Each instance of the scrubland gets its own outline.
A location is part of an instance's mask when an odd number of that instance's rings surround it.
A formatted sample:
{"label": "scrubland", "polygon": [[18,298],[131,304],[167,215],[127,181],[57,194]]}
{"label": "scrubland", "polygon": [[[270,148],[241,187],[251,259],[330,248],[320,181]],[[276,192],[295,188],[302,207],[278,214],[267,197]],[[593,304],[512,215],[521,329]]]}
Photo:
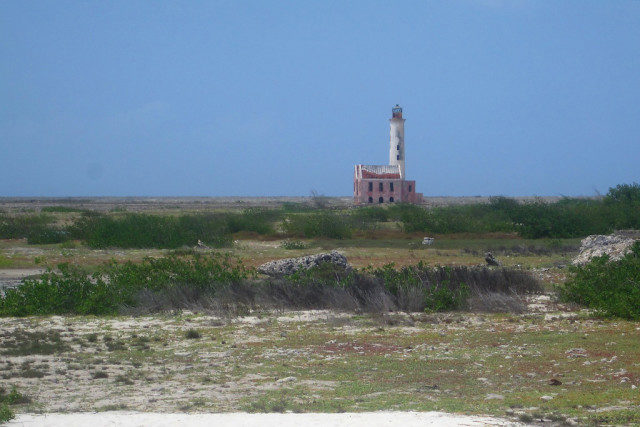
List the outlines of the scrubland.
{"label": "scrubland", "polygon": [[[581,269],[568,268],[585,235],[640,227],[640,191],[636,184],[613,188],[604,198],[520,201],[495,197],[484,203],[425,208],[405,205],[351,207],[322,198],[244,208],[232,205],[202,210],[162,204],[140,213],[124,203],[109,211],[88,210],[72,202],[37,206],[0,204],[0,286],[5,286],[0,302],[0,414],[9,419],[11,412],[56,412],[129,409],[144,411],[229,412],[431,410],[500,416],[524,422],[640,423],[640,344],[638,264],[639,249],[618,264],[600,260]],[[355,269],[349,272],[320,269],[288,278],[266,278],[253,270],[263,262],[330,250],[343,252]],[[483,257],[490,250],[503,266],[487,268]],[[421,245],[423,236],[436,237],[432,246]]]}

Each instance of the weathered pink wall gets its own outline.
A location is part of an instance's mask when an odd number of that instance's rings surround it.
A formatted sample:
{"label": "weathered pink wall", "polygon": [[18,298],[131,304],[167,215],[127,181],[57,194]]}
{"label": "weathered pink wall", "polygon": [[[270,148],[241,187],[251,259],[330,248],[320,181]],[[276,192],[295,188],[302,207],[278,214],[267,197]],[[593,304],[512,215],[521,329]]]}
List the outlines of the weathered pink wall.
{"label": "weathered pink wall", "polygon": [[[354,199],[357,204],[368,204],[368,198],[373,197],[373,204],[379,204],[379,197],[383,197],[383,203],[389,203],[390,197],[394,197],[394,202],[422,203],[422,195],[415,192],[415,181],[405,181],[398,179],[364,179],[360,180],[354,177]],[[369,182],[373,182],[373,191],[369,191],[368,186]],[[379,191],[379,183],[383,182],[383,191]],[[390,191],[390,183],[394,184],[394,192]],[[412,192],[408,191],[409,185],[412,185]]]}

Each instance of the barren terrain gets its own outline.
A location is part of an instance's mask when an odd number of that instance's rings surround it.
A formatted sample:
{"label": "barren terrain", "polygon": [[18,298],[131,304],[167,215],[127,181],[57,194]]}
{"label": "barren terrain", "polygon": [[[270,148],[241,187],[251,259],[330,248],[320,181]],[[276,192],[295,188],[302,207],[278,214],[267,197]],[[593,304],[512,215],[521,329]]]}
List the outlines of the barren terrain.
{"label": "barren terrain", "polygon": [[559,306],[543,295],[529,300],[529,312],[521,315],[419,314],[359,315],[326,311],[263,313],[232,319],[193,313],[162,316],[97,318],[91,317],[1,318],[0,353],[4,354],[0,367],[3,385],[14,386],[32,399],[25,412],[74,412],[127,410],[149,412],[285,412],[437,411],[504,416],[514,419],[566,419],[614,422],[636,419],[640,406],[640,326],[632,322],[591,319],[587,313]]}

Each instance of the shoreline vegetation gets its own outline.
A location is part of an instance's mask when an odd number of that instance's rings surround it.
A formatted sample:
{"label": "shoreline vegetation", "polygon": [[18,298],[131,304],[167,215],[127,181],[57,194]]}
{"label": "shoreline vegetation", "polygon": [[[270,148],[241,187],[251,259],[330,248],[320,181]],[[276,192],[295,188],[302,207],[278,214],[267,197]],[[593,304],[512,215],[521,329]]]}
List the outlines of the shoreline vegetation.
{"label": "shoreline vegetation", "polygon": [[67,206],[44,206],[39,213],[0,213],[0,239],[26,239],[29,244],[51,244],[79,241],[93,249],[112,248],[158,248],[173,249],[196,245],[200,242],[208,246],[219,248],[231,246],[235,236],[259,236],[263,238],[324,238],[341,240],[383,232],[408,235],[417,233],[436,234],[465,234],[510,233],[526,239],[552,239],[584,237],[593,234],[608,234],[618,229],[640,229],[640,184],[619,184],[600,199],[565,198],[552,203],[541,200],[522,203],[506,197],[491,197],[488,203],[444,206],[429,208],[405,204],[393,204],[344,208],[331,208],[321,196],[314,197],[311,203],[285,203],[275,208],[250,208],[239,211],[170,214],[128,212],[117,209],[107,213],[78,209]]}

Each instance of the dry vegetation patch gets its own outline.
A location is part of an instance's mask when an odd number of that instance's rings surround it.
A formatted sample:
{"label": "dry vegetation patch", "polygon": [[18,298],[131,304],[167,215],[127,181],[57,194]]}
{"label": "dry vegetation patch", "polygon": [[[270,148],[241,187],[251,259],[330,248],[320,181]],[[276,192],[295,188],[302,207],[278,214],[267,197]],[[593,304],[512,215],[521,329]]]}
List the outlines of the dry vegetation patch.
{"label": "dry vegetation patch", "polygon": [[[302,411],[437,410],[539,419],[557,418],[617,423],[640,422],[640,346],[640,327],[634,322],[591,318],[584,312],[567,311],[567,307],[548,305],[549,310],[516,314],[472,314],[468,313],[361,315],[315,311],[283,313],[267,312],[231,319],[185,313],[179,315],[101,318],[85,317],[1,318],[0,352],[4,354],[0,369],[7,387],[14,386],[34,401],[18,407],[17,411],[87,411],[120,408],[143,411]],[[39,345],[30,348],[24,344],[30,338]],[[43,374],[32,377],[30,369]]]}

